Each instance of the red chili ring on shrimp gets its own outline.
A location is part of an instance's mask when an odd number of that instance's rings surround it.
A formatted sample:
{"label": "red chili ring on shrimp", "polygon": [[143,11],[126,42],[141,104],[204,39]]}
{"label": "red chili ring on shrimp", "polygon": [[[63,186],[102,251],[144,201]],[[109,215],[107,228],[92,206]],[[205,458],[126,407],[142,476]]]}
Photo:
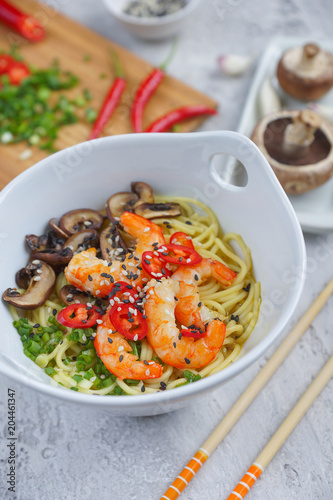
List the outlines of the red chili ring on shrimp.
{"label": "red chili ring on shrimp", "polygon": [[[158,250],[160,259],[166,262],[183,266],[190,266],[198,263],[202,261],[200,254],[193,249],[188,247],[176,244],[166,244],[161,246],[160,246]],[[174,255],[170,255],[171,251]]]}

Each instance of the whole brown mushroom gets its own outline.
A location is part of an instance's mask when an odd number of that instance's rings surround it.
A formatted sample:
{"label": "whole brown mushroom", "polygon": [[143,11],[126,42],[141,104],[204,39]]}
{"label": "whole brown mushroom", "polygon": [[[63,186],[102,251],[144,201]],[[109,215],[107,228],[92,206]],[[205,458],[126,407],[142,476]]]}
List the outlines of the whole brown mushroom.
{"label": "whole brown mushroom", "polygon": [[283,90],[291,96],[297,99],[309,101],[318,99],[329,91],[333,85],[333,54],[323,50],[317,45],[313,43],[309,43],[302,47],[295,47],[288,50],[284,53],[279,62],[277,70],[277,77]]}
{"label": "whole brown mushroom", "polygon": [[315,188],[327,181],[333,175],[333,127],[329,122],[312,111],[308,110],[295,110],[291,111],[285,110],[268,115],[259,121],[252,134],[251,138],[256,144],[265,156],[275,173],[285,191],[289,194],[300,194]]}

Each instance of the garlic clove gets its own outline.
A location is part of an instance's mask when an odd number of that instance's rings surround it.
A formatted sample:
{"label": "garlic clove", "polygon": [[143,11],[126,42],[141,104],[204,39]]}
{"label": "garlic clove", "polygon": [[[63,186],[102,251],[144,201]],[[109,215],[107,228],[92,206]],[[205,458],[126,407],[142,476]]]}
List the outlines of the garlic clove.
{"label": "garlic clove", "polygon": [[227,55],[223,55],[219,56],[217,62],[220,69],[223,73],[232,76],[238,76],[242,74],[250,68],[253,64],[256,57],[252,55],[250,56],[243,56],[232,54]]}
{"label": "garlic clove", "polygon": [[259,110],[261,117],[265,116],[270,113],[280,111],[282,108],[282,104],[280,99],[276,91],[273,86],[269,77],[267,77],[264,81],[261,87],[258,98]]}

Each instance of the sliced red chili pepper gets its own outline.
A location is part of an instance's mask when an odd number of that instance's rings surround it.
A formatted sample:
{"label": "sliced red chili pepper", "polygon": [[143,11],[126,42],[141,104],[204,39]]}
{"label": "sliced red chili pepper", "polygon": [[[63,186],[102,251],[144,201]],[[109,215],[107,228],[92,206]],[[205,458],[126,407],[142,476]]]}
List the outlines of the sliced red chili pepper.
{"label": "sliced red chili pepper", "polygon": [[8,76],[11,84],[15,85],[19,85],[22,81],[24,79],[30,76],[30,71],[28,67],[23,63],[18,61],[14,61],[7,71]]}
{"label": "sliced red chili pepper", "polygon": [[172,273],[165,265],[163,261],[151,251],[145,251],[142,256],[142,266],[145,272],[151,277],[155,278],[170,277]]}
{"label": "sliced red chili pepper", "polygon": [[177,124],[186,119],[203,115],[212,115],[217,114],[216,110],[203,105],[195,105],[193,106],[189,106],[178,108],[164,115],[151,124],[144,132],[165,132],[169,130],[172,126]]}
{"label": "sliced red chili pepper", "polygon": [[95,325],[98,319],[101,319],[102,315],[98,311],[96,306],[90,306],[87,304],[80,303],[78,304],[73,304],[66,307],[59,312],[57,316],[57,321],[63,325],[67,327],[74,328],[89,328]]}
{"label": "sliced red chili pepper", "polygon": [[122,67],[116,55],[113,54],[115,69],[116,78],[114,80],[105,98],[101,108],[97,117],[93,125],[93,127],[89,137],[89,141],[90,140],[98,138],[102,131],[115,109],[126,87],[126,83]]}
{"label": "sliced red chili pepper", "polygon": [[0,75],[7,73],[11,65],[13,64],[14,60],[12,57],[6,54],[1,54],[0,57]]}
{"label": "sliced red chili pepper", "polygon": [[176,244],[190,248],[194,250],[194,246],[192,240],[190,236],[183,232],[176,232],[171,235],[170,240],[170,244]]}
{"label": "sliced red chili pepper", "polygon": [[[126,338],[130,340],[141,340],[146,336],[148,328],[147,321],[143,314],[139,310],[135,308],[130,304],[115,304],[111,309],[109,314],[110,320],[114,328],[121,334]],[[135,310],[135,313],[132,311]]]}
{"label": "sliced red chili pepper", "polygon": [[192,328],[194,329],[182,329],[181,332],[182,336],[186,337],[190,337],[199,339],[200,338],[205,337],[206,333],[206,331],[201,331],[197,328]]}
{"label": "sliced red chili pepper", "polygon": [[[109,299],[111,300],[117,298],[122,302],[127,301],[131,302],[132,304],[137,300],[138,300],[138,293],[135,287],[132,285],[128,283],[123,281],[119,281],[114,284],[109,294]],[[130,296],[135,301],[133,302],[132,303],[129,299]]]}
{"label": "sliced red chili pepper", "polygon": [[163,261],[184,266],[189,265],[193,265],[198,263],[202,261],[202,258],[199,253],[192,249],[181,245],[173,244],[166,244],[161,246],[158,250],[164,250],[159,253],[160,257]]}
{"label": "sliced red chili pepper", "polygon": [[8,2],[4,0],[0,0],[0,20],[18,32],[30,41],[34,42],[39,41],[43,39],[45,35],[44,29],[35,18],[21,11],[13,5]]}

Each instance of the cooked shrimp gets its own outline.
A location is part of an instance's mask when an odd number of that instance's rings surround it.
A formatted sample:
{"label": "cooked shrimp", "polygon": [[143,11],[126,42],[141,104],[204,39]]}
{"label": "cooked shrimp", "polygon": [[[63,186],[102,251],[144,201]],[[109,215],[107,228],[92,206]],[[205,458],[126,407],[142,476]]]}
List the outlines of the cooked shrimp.
{"label": "cooked shrimp", "polygon": [[237,275],[237,273],[218,261],[208,258],[204,258],[202,261],[195,265],[191,266],[181,266],[172,274],[171,279],[178,281],[182,281],[188,284],[194,284],[198,285],[200,284],[212,276],[218,281],[227,286],[229,286]]}
{"label": "cooked shrimp", "polygon": [[176,295],[177,302],[175,309],[175,316],[177,321],[182,325],[188,327],[193,325],[204,330],[206,322],[217,316],[221,316],[217,313],[214,313],[201,303],[198,288],[194,285],[187,284],[183,282],[179,282],[179,290]]}
{"label": "cooked shrimp", "polygon": [[134,254],[134,260],[132,254],[128,256],[122,261],[113,260],[111,267],[103,260],[96,257],[96,248],[91,248],[74,255],[65,270],[65,274],[67,281],[81,290],[87,291],[95,296],[104,297],[109,294],[114,282],[121,281],[125,281],[136,287],[143,285],[143,278],[140,265],[142,253],[147,250],[154,250],[154,246],[159,246],[165,243],[162,229],[150,221],[130,212],[123,212],[121,219],[125,231],[132,236],[139,239]]}
{"label": "cooked shrimp", "polygon": [[125,378],[129,379],[142,380],[151,379],[160,377],[163,373],[161,365],[153,361],[145,362],[138,360],[137,356],[130,353],[132,349],[125,338],[119,332],[111,333],[115,330],[110,321],[108,312],[102,317],[103,323],[97,329],[94,345],[98,355],[108,370],[115,375],[121,380]]}
{"label": "cooked shrimp", "polygon": [[192,368],[197,369],[201,368],[213,360],[219,351],[224,341],[225,335],[225,324],[219,319],[212,319],[208,324],[205,335],[201,339],[196,339],[182,336],[176,324],[175,313],[176,302],[175,298],[179,292],[179,283],[169,278],[160,281],[152,280],[147,284],[147,289],[146,302],[144,308],[148,323],[148,329],[147,338],[152,347],[163,362],[180,369]]}
{"label": "cooked shrimp", "polygon": [[121,216],[120,221],[125,231],[126,232],[138,240],[135,253],[141,257],[144,251],[153,251],[155,246],[158,247],[165,244],[165,239],[161,228],[149,220],[145,219],[145,218],[130,212],[124,212]]}
{"label": "cooked shrimp", "polygon": [[96,257],[96,248],[91,248],[74,255],[65,270],[65,276],[67,281],[79,289],[88,292],[97,297],[104,297],[108,295],[113,287],[113,283],[119,281],[125,281],[131,284],[135,287],[142,286],[143,283],[140,269],[138,268],[139,262],[132,259],[126,258],[123,262],[114,260],[110,266],[103,260]]}

